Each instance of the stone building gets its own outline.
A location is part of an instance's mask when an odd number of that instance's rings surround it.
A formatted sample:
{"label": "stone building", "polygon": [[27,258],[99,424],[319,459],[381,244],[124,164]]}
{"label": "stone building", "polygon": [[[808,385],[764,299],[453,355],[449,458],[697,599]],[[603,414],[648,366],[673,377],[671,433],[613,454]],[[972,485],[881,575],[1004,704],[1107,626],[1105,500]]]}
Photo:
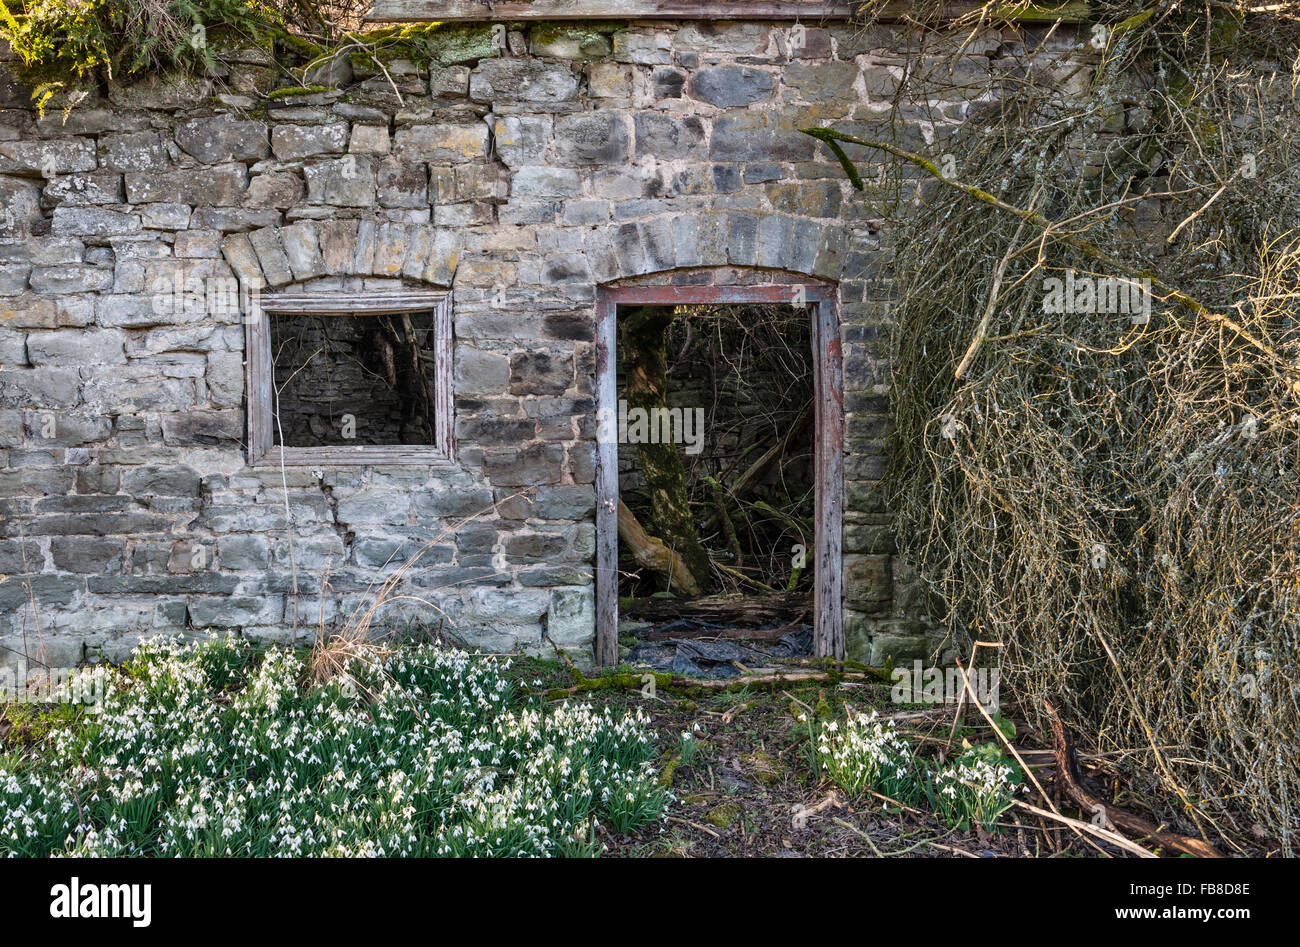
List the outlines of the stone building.
{"label": "stone building", "polygon": [[[496,650],[592,649],[613,608],[599,550],[613,542],[596,425],[609,369],[603,350],[621,301],[718,290],[728,298],[797,298],[817,322],[822,527],[818,580],[824,640],[863,660],[910,657],[933,643],[894,551],[879,487],[888,422],[887,305],[870,291],[890,255],[881,230],[825,148],[799,129],[824,124],[920,144],[966,114],[966,101],[939,102],[923,117],[890,104],[908,54],[903,27],[854,28],[838,2],[690,3],[566,0],[497,4],[385,0],[376,17],[413,20],[440,6],[429,59],[338,57],[292,88],[265,48],[225,48],[226,74],[216,79],[174,76],[100,89],[70,111],[35,112],[28,90],[0,68],[0,637],[6,655],[40,652],[50,664],[123,657],[141,636],[219,628],[275,639],[342,621],[417,552],[401,590],[427,618],[435,605],[465,642]],[[340,446],[311,447],[311,423],[274,418],[274,325],[340,315],[419,326],[438,389],[425,419]],[[996,33],[962,51],[962,68],[986,74],[1004,37]],[[308,400],[324,385],[364,421],[367,398],[336,379],[299,386]]]}

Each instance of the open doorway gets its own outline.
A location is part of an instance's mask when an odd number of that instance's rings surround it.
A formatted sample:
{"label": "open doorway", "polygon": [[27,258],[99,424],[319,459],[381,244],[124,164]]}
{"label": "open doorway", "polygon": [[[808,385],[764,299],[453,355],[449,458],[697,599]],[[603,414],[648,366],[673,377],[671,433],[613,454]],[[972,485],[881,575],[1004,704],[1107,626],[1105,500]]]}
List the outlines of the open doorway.
{"label": "open doorway", "polygon": [[600,663],[617,663],[620,607],[655,639],[658,628],[676,629],[656,637],[718,637],[802,643],[819,656],[843,656],[840,592],[843,409],[838,321],[833,290],[820,284],[776,284],[755,286],[641,287],[602,290],[598,315],[599,444],[597,602]]}

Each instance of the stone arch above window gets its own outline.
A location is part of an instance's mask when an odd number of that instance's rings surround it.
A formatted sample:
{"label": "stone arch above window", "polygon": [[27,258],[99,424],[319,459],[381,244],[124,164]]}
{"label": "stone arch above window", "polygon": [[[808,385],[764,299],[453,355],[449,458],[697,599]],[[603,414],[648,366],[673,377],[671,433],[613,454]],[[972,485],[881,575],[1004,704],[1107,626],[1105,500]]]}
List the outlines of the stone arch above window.
{"label": "stone arch above window", "polygon": [[[667,215],[643,221],[593,229],[586,237],[583,251],[595,283],[605,284],[630,277],[668,270],[720,266],[754,267],[792,272],[834,280],[842,273],[847,236],[844,225],[789,215],[735,211],[731,212]],[[563,258],[557,258],[551,266],[568,266]]]}
{"label": "stone arch above window", "polygon": [[336,221],[303,221],[283,227],[273,227],[227,236],[222,245],[223,255],[244,287],[276,289],[325,277],[373,277],[410,280],[441,287],[450,287],[458,259],[458,244],[453,231],[428,225],[368,221],[344,220]]}

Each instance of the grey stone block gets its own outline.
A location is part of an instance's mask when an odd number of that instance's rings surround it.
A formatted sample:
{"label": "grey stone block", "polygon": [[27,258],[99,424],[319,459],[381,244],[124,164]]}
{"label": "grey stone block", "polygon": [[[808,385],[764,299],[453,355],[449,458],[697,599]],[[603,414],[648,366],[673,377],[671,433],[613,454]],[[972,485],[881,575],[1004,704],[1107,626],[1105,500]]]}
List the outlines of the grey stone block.
{"label": "grey stone block", "polygon": [[81,206],[122,203],[124,195],[122,178],[120,174],[75,174],[54,179],[46,186],[43,197],[46,205]]}
{"label": "grey stone block", "polygon": [[755,215],[746,213],[732,213],[727,216],[728,248],[728,260],[731,264],[741,266],[753,266],[756,261],[759,218]]}
{"label": "grey stone block", "polygon": [[152,131],[143,131],[122,134],[106,135],[100,138],[99,154],[104,169],[121,172],[133,172],[166,170],[173,166],[163,137],[160,133]]}
{"label": "grey stone block", "polygon": [[191,119],[178,127],[175,136],[177,142],[183,150],[204,164],[217,164],[233,161],[257,161],[269,155],[268,128],[264,122],[239,120],[227,114],[208,117]]}
{"label": "grey stone block", "polygon": [[815,143],[812,138],[801,133],[795,115],[765,110],[749,110],[742,112],[724,114],[715,121],[711,141],[710,154],[715,160],[730,161],[807,161],[813,157]]}
{"label": "grey stone block", "polygon": [[138,233],[142,226],[139,214],[128,214],[100,208],[91,208],[59,207],[54,210],[52,226],[55,234],[100,237],[118,236]]}
{"label": "grey stone block", "polygon": [[539,443],[514,450],[486,452],[483,459],[484,472],[492,483],[499,486],[527,486],[558,483],[563,478],[564,448],[558,444]]}
{"label": "grey stone block", "polygon": [[503,356],[485,352],[472,346],[461,344],[455,348],[455,391],[462,395],[499,395],[504,393],[511,381],[511,361]]}
{"label": "grey stone block", "polygon": [[280,287],[293,282],[294,276],[290,262],[281,242],[279,228],[265,228],[249,233],[248,238],[258,258],[262,274],[267,284],[272,287]]}
{"label": "grey stone block", "polygon": [[660,217],[637,224],[641,246],[644,251],[648,272],[664,271],[673,269],[676,263],[671,221],[669,217]]}
{"label": "grey stone block", "polygon": [[721,108],[742,107],[770,98],[774,88],[774,79],[771,73],[749,67],[727,65],[702,69],[692,75],[690,83],[690,94],[696,99]]}
{"label": "grey stone block", "polygon": [[242,628],[249,626],[281,624],[284,616],[285,602],[282,595],[265,595],[253,597],[192,598],[188,604],[189,623],[196,628]]}
{"label": "grey stone block", "polygon": [[329,154],[341,154],[348,150],[349,126],[346,122],[318,126],[277,124],[272,130],[270,146],[279,161],[289,161]]}
{"label": "grey stone block", "polygon": [[31,332],[27,338],[28,357],[33,365],[44,365],[124,364],[126,360],[124,349],[126,336],[121,331],[109,329],[96,331],[80,329],[60,330]]}
{"label": "grey stone block", "polygon": [[581,184],[577,173],[573,170],[543,166],[529,166],[519,168],[512,180],[512,197],[530,200],[572,197],[581,194]]}
{"label": "grey stone block", "polygon": [[554,134],[554,119],[549,115],[523,115],[497,116],[493,128],[495,152],[508,167],[515,168],[536,163],[543,159]]}
{"label": "grey stone block", "polygon": [[817,63],[795,62],[788,65],[782,73],[782,82],[787,86],[798,91],[800,97],[809,102],[818,103],[851,101],[857,97],[852,88],[860,72],[854,62],[829,62]]}
{"label": "grey stone block", "polygon": [[625,163],[629,156],[631,139],[621,113],[612,110],[561,117],[555,124],[555,154],[558,161],[565,165],[608,165]]}
{"label": "grey stone block", "polygon": [[378,524],[401,525],[407,524],[410,502],[407,497],[382,490],[365,490],[339,499],[337,505],[337,517],[339,522],[345,524]]}
{"label": "grey stone block", "polygon": [[435,488],[413,491],[410,496],[415,517],[419,521],[442,519],[460,519],[489,511],[494,503],[492,491],[486,487],[459,488],[440,486]]}
{"label": "grey stone block", "polygon": [[98,165],[95,146],[92,142],[83,138],[63,138],[35,141],[0,141],[0,173],[16,172],[48,176],[96,170]]}
{"label": "grey stone block", "polygon": [[241,164],[225,164],[209,168],[187,169],[164,172],[126,173],[125,180],[127,199],[132,204],[173,203],[195,206],[226,206],[238,204],[247,189],[248,181],[247,169]]}
{"label": "grey stone block", "polygon": [[393,155],[404,162],[421,162],[449,163],[478,159],[486,155],[489,136],[487,125],[482,123],[464,124],[437,123],[413,125],[399,128],[394,139]]}
{"label": "grey stone block", "polygon": [[500,103],[525,102],[544,104],[566,102],[576,97],[579,85],[578,77],[567,63],[548,63],[535,60],[517,59],[495,59],[480,63],[470,77],[470,98],[475,101]]}
{"label": "grey stone block", "polygon": [[596,625],[594,588],[589,585],[551,589],[547,618],[546,637],[561,649],[591,648],[594,644]]}
{"label": "grey stone block", "polygon": [[693,116],[680,117],[656,112],[639,112],[635,117],[636,139],[636,152],[638,156],[652,155],[661,159],[672,159],[693,157],[703,152],[705,135],[703,123],[699,117]]}
{"label": "grey stone block", "polygon": [[51,543],[51,557],[56,568],[62,571],[86,574],[116,573],[121,571],[125,548],[125,541],[120,539],[72,536],[52,538]]}
{"label": "grey stone block", "polygon": [[243,398],[245,379],[243,359],[239,353],[231,352],[212,352],[207,355],[207,367],[205,377],[207,383],[209,398],[215,405],[222,407],[236,407],[240,405]]}
{"label": "grey stone block", "polygon": [[238,410],[211,410],[182,412],[165,416],[162,422],[164,442],[170,445],[192,446],[214,444],[224,441],[241,441],[245,435],[243,412]]}
{"label": "grey stone block", "polygon": [[412,163],[389,157],[380,162],[377,174],[377,190],[380,206],[396,208],[414,208],[427,207],[429,203],[427,167],[421,163]]}
{"label": "grey stone block", "polygon": [[366,156],[350,155],[343,158],[311,164],[305,167],[305,172],[309,203],[346,207],[370,207],[375,201],[375,174],[371,159]]}
{"label": "grey stone block", "polygon": [[574,362],[571,354],[540,351],[531,351],[514,356],[511,360],[510,393],[521,395],[561,394],[574,384]]}
{"label": "grey stone block", "polygon": [[128,470],[122,476],[123,491],[130,495],[144,497],[198,496],[200,477],[196,471],[186,466],[170,466],[165,468],[145,467]]}
{"label": "grey stone block", "polygon": [[758,266],[771,268],[790,269],[790,261],[793,256],[791,244],[793,235],[793,221],[789,216],[777,214],[769,214],[761,217],[758,228],[756,254],[756,262]]}
{"label": "grey stone block", "polygon": [[323,275],[327,272],[319,244],[319,237],[316,223],[305,221],[280,229],[280,241],[292,272],[295,281],[305,281]]}
{"label": "grey stone block", "polygon": [[39,367],[28,369],[0,369],[0,408],[30,407],[47,408],[68,407],[78,403],[81,390],[81,379],[78,369],[62,367]]}

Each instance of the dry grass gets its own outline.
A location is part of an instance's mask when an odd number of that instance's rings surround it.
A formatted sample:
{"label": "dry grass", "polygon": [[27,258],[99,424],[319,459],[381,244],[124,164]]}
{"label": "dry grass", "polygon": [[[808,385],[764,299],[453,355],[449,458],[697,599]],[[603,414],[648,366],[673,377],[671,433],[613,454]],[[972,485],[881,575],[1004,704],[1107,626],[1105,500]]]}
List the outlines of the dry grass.
{"label": "dry grass", "polygon": [[[392,616],[384,614],[394,606],[404,604],[417,606],[425,619],[436,619],[440,626],[455,624],[425,591],[419,594],[410,591],[411,581],[421,574],[420,564],[424,557],[440,543],[453,537],[466,524],[494,513],[503,505],[521,494],[516,494],[481,510],[444,529],[428,540],[406,561],[386,574],[382,582],[369,586],[365,595],[337,630],[331,630],[325,618],[324,602],[330,586],[328,573],[322,574],[317,628],[308,665],[308,681],[313,686],[320,686],[342,675],[352,678],[347,669],[358,661],[380,665],[393,651],[376,645],[376,641],[391,636],[393,628]],[[394,552],[385,565],[385,570],[398,552]]]}
{"label": "dry grass", "polygon": [[[1027,34],[1025,46],[989,60],[989,101],[956,133],[925,151],[945,181],[906,161],[895,161],[874,196],[901,229],[887,293],[896,300],[894,401],[898,419],[889,482],[905,554],[918,565],[954,638],[1002,642],[1004,684],[1035,714],[1049,698],[1075,730],[1102,751],[1124,750],[1125,773],[1159,818],[1192,834],[1236,840],[1267,835],[1293,854],[1300,846],[1300,768],[1293,751],[1300,722],[1300,528],[1300,238],[1286,229],[1300,219],[1300,105],[1295,2],[1242,18],[1226,8],[1174,3],[1108,38],[1104,50],[1052,49],[1050,27]],[[1150,322],[1136,325],[1126,314],[1044,312],[1045,281],[1070,269],[1080,277],[1151,276],[1155,293]],[[897,104],[923,110],[970,97],[970,90],[944,92],[943,80],[963,41],[944,34],[914,56]],[[1112,26],[1141,8],[1109,3]]]}

